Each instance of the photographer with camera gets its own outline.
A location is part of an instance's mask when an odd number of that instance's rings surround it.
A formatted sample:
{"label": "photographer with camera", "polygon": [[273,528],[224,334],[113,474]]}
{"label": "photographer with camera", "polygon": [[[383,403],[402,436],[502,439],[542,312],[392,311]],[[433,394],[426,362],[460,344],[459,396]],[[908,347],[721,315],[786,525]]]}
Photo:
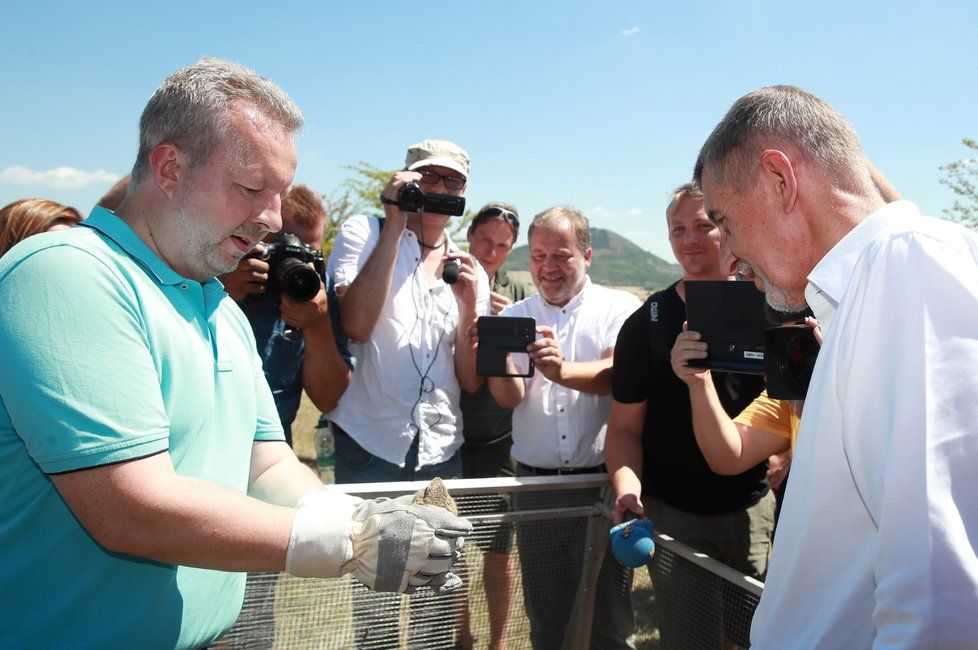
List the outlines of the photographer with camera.
{"label": "photographer with camera", "polygon": [[[526,348],[527,355],[535,364],[535,373],[529,377],[488,377],[491,393],[501,407],[514,409],[512,457],[517,461],[516,476],[553,476],[604,472],[604,435],[610,402],[611,376],[615,341],[622,323],[640,302],[634,295],[594,284],[588,275],[592,253],[589,222],[582,212],[570,206],[556,206],[536,215],[528,230],[531,275],[538,293],[501,311],[500,316],[534,318],[540,336]],[[559,648],[564,644],[585,553],[585,532],[578,522],[570,520],[516,523],[525,609],[531,626],[531,640],[534,648]],[[591,648],[627,648],[634,626],[630,596],[631,572],[613,558],[609,550],[603,561],[598,582],[597,600],[604,603],[606,616],[595,617],[591,637]],[[597,490],[516,494],[513,499],[519,510],[568,507],[595,503]]]}
{"label": "photographer with camera", "polygon": [[291,426],[297,414],[303,389],[317,408],[324,413],[332,412],[349,383],[350,371],[350,355],[334,309],[330,311],[321,253],[322,237],[327,216],[320,196],[304,184],[299,184],[290,188],[282,202],[282,230],[242,260],[234,271],[220,277],[229,295],[239,303],[253,329],[266,378],[271,389],[288,444],[292,444]]}
{"label": "photographer with camera", "polygon": [[[466,332],[478,316],[489,311],[489,281],[479,265],[455,245],[446,229],[453,215],[462,215],[469,170],[469,155],[457,145],[443,140],[426,140],[408,148],[404,170],[396,172],[383,190],[384,220],[355,215],[344,222],[327,265],[340,302],[340,318],[356,365],[349,387],[332,415],[337,483],[403,481],[461,477],[462,416],[459,403],[461,390],[475,391],[481,382],[475,370],[475,348],[467,342]],[[354,594],[354,609],[358,643],[397,643],[397,621],[389,618],[374,599]],[[452,630],[419,623],[421,616],[447,615],[438,607],[420,608],[412,614],[411,643],[452,645]],[[447,598],[444,607],[450,612],[454,602]]]}

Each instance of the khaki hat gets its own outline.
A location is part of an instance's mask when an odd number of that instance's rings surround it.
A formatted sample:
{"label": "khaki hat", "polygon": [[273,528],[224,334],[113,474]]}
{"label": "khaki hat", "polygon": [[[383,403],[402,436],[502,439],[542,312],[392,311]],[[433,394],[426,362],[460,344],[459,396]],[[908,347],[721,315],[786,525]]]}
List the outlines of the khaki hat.
{"label": "khaki hat", "polygon": [[451,142],[443,140],[425,140],[412,146],[408,149],[405,164],[406,169],[412,171],[422,167],[431,166],[441,166],[458,172],[467,178],[469,174],[469,156],[462,148]]}

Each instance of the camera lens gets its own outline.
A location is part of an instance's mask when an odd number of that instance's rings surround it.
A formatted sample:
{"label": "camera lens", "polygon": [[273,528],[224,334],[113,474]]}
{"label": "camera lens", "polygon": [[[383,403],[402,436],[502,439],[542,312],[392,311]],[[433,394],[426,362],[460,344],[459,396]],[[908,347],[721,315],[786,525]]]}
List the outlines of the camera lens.
{"label": "camera lens", "polygon": [[283,259],[278,269],[278,278],[283,293],[296,301],[305,302],[314,298],[320,290],[320,279],[316,271],[304,264],[301,260],[292,257]]}
{"label": "camera lens", "polygon": [[425,203],[425,194],[416,183],[409,183],[400,188],[398,195],[398,205],[404,212],[419,212],[423,210]]}
{"label": "camera lens", "polygon": [[783,341],[781,353],[778,355],[779,363],[783,377],[802,390],[807,390],[820,347],[808,327],[803,330],[796,330]]}

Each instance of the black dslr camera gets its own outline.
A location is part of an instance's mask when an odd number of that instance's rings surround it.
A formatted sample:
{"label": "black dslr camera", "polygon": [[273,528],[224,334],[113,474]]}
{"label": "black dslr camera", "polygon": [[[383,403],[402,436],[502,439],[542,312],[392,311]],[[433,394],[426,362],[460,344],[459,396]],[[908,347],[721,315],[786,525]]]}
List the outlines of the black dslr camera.
{"label": "black dslr camera", "polygon": [[408,183],[400,188],[395,202],[381,196],[381,203],[397,205],[404,212],[425,212],[453,216],[460,216],[464,214],[465,206],[465,197],[428,192],[424,192],[417,183]]}
{"label": "black dslr camera", "polygon": [[[293,233],[283,233],[278,240],[270,244],[265,244],[262,251],[254,250],[249,256],[269,263],[268,280],[263,297],[278,301],[283,294],[296,301],[305,302],[313,299],[318,293],[325,274],[325,267],[322,252],[305,245]],[[311,262],[314,268],[307,266]]]}

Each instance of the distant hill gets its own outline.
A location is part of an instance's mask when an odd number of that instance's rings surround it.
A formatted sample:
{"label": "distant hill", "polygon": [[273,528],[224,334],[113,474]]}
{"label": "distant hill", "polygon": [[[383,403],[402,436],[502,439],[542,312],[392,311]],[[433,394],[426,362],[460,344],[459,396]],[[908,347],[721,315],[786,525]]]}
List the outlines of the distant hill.
{"label": "distant hill", "polygon": [[[593,227],[591,233],[593,257],[589,273],[594,282],[608,286],[641,288],[651,292],[666,287],[683,275],[678,264],[667,262],[661,258],[641,248],[629,240],[612,231]],[[504,266],[505,270],[529,271],[529,246],[519,246],[510,254]]]}

